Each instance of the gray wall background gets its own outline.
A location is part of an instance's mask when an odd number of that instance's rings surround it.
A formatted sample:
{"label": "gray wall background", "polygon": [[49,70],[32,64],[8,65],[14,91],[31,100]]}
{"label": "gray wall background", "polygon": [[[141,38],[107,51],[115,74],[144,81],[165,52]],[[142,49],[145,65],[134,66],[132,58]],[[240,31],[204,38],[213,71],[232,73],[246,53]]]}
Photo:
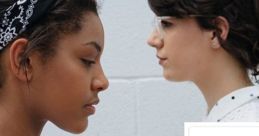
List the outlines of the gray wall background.
{"label": "gray wall background", "polygon": [[[95,115],[90,117],[89,122],[89,126],[86,132],[77,136],[183,136],[184,128],[184,122],[200,121],[205,114],[206,110],[206,105],[204,99],[196,86],[192,82],[176,83],[165,81],[162,76],[162,70],[155,56],[156,52],[146,44],[146,39],[153,28],[152,23],[154,14],[150,11],[146,0],[99,0],[101,7],[100,14],[105,30],[105,50],[102,59],[104,70],[110,81],[110,86],[108,90],[100,94],[101,103],[97,106],[97,111]],[[49,122],[43,130],[42,136],[75,136],[61,130]]]}

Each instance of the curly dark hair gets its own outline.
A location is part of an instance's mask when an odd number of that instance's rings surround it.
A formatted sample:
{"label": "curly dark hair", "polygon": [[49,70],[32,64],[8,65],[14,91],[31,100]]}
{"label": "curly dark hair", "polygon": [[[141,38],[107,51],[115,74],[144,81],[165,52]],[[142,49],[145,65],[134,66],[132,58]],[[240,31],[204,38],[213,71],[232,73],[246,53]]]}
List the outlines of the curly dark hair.
{"label": "curly dark hair", "polygon": [[[32,52],[36,51],[40,53],[42,57],[42,63],[46,62],[49,58],[55,56],[56,43],[60,37],[64,34],[69,34],[77,32],[81,29],[82,21],[84,13],[93,12],[98,16],[98,8],[97,4],[95,0],[56,0],[55,2],[45,16],[44,16],[29,28],[21,34],[16,38],[25,38],[29,40],[28,45],[21,57],[22,58],[20,61],[21,66],[26,67],[29,54]],[[18,0],[0,0],[0,12],[2,12]],[[5,79],[5,73],[3,68],[0,62],[0,86],[1,88]],[[5,49],[0,51],[0,56],[2,56],[3,52],[9,47],[8,45]],[[12,43],[10,41],[9,45]]]}
{"label": "curly dark hair", "polygon": [[[217,38],[219,39],[222,46],[226,51],[239,61],[241,65],[245,68],[252,70],[255,77],[259,74],[258,70],[259,56],[259,1],[257,0],[148,0],[150,6],[156,15],[161,16],[173,16],[179,18],[183,18],[189,15],[203,15],[200,17],[195,17],[198,24],[202,29],[211,30],[215,30]],[[226,40],[224,42],[220,36],[220,31],[217,27],[217,25],[214,20],[219,16],[222,16],[226,18],[230,26],[229,34]]]}

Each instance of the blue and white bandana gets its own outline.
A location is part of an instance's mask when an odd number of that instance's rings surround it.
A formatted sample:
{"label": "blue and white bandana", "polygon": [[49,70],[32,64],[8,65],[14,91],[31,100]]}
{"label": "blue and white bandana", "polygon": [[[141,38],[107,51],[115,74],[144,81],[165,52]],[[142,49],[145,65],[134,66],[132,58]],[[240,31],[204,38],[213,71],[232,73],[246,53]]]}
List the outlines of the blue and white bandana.
{"label": "blue and white bandana", "polygon": [[9,44],[9,42],[16,38],[17,36],[23,32],[29,27],[39,20],[48,10],[52,4],[56,0],[18,0],[18,1],[4,11],[0,13],[0,50],[1,50]]}

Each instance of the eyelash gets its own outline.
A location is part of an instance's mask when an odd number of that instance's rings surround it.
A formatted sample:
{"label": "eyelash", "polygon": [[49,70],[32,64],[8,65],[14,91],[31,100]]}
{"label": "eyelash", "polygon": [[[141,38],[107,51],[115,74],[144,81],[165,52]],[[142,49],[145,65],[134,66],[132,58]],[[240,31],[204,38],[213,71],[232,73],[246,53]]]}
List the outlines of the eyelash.
{"label": "eyelash", "polygon": [[86,67],[89,68],[93,65],[97,63],[96,62],[91,60],[83,59],[81,59],[81,60]]}
{"label": "eyelash", "polygon": [[171,27],[173,24],[172,23],[167,21],[161,20],[161,27],[165,29]]}

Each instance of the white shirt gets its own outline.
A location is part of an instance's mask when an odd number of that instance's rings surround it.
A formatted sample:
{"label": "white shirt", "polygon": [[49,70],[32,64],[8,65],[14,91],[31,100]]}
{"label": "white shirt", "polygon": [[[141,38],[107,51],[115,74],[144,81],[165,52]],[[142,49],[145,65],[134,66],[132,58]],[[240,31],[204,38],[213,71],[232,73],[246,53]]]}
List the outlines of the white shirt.
{"label": "white shirt", "polygon": [[213,107],[207,116],[204,120],[204,122],[259,122],[259,86],[249,86],[251,87],[247,87],[236,90],[220,99]]}

